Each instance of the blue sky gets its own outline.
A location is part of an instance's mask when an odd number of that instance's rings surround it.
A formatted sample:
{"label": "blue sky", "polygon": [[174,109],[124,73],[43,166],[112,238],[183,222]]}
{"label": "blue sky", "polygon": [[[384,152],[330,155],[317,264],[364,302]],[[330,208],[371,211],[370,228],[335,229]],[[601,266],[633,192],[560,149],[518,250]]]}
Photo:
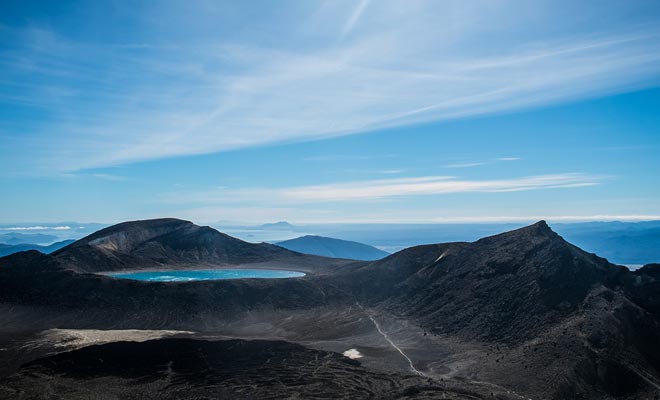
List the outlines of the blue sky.
{"label": "blue sky", "polygon": [[230,221],[256,223],[284,220],[295,222],[455,222],[557,220],[637,220],[660,219],[660,4],[656,1],[486,1],[390,1],[348,1],[216,2],[200,1],[130,2],[3,2],[0,24],[0,222],[113,221],[174,215],[200,222]]}

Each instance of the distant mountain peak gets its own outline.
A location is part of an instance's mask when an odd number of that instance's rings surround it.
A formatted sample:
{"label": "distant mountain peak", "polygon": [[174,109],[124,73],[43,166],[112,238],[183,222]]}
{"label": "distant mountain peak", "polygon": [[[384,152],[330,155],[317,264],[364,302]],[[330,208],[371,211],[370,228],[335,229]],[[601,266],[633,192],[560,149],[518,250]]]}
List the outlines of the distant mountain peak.
{"label": "distant mountain peak", "polygon": [[543,220],[542,220],[530,225],[520,228],[499,234],[483,238],[478,241],[483,243],[503,241],[512,241],[520,243],[520,244],[527,243],[531,245],[541,240],[556,240],[567,243],[564,239],[551,229],[551,227]]}
{"label": "distant mountain peak", "polygon": [[522,228],[519,230],[533,236],[541,236],[551,238],[561,238],[547,223],[545,220],[541,220],[533,224]]}
{"label": "distant mountain peak", "polygon": [[556,235],[556,234],[547,223],[545,220],[540,220],[540,221],[513,231],[512,232],[518,231],[531,233],[534,234],[552,235]]}
{"label": "distant mountain peak", "polygon": [[272,223],[268,223],[261,225],[262,230],[263,229],[290,229],[295,228],[295,226],[285,221],[277,221],[279,222]]}
{"label": "distant mountain peak", "polygon": [[306,235],[301,237],[276,243],[279,246],[302,253],[329,257],[350,259],[368,261],[378,260],[390,254],[372,246],[357,242],[319,236],[313,235]]}
{"label": "distant mountain peak", "polygon": [[551,232],[554,233],[554,232],[545,220],[541,220],[527,227],[530,228],[536,229],[540,232],[544,232],[547,233]]}
{"label": "distant mountain peak", "polygon": [[534,226],[539,226],[549,228],[549,226],[545,220],[539,220],[539,221],[531,225]]}

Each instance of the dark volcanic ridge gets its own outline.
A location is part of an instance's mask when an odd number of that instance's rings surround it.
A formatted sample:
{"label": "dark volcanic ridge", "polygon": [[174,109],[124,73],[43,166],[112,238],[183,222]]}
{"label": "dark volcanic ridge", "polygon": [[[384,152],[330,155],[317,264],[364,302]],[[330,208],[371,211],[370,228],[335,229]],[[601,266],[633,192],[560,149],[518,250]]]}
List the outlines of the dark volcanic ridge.
{"label": "dark volcanic ridge", "polygon": [[[292,336],[305,343],[333,343],[355,334],[351,329],[331,329],[322,321],[313,319],[318,315],[342,315],[343,321],[360,321],[390,349],[401,343],[400,354],[433,378],[432,387],[440,377],[484,381],[532,398],[652,398],[660,389],[660,273],[654,264],[633,272],[569,244],[543,222],[469,243],[450,243],[412,247],[374,262],[360,262],[305,255],[272,245],[248,243],[186,221],[165,219],[123,223],[100,231],[49,256],[28,251],[0,259],[0,304],[7,309],[29,310],[20,315],[48,315],[48,318],[26,318],[10,313],[5,318],[6,329],[29,330],[54,328],[135,329],[174,329],[209,332],[223,327],[231,320],[250,319],[250,331],[270,337]],[[88,272],[151,268],[199,268],[200,264],[208,266],[245,265],[280,265],[293,270],[311,271],[305,278],[274,280],[249,280],[178,283],[130,282]],[[279,321],[280,331],[263,323],[267,315],[290,315],[294,322]],[[378,392],[385,396],[401,396],[402,384],[391,392]],[[395,324],[379,326],[377,320],[401,321]],[[441,359],[427,360],[425,354],[440,354]],[[411,331],[424,332],[423,340]]]}
{"label": "dark volcanic ridge", "polygon": [[386,270],[391,271],[392,280],[381,295],[390,308],[421,321],[432,330],[465,336],[509,340],[523,339],[543,328],[544,323],[552,324],[576,311],[594,289],[599,288],[615,291],[633,288],[634,274],[624,267],[611,264],[606,260],[585,252],[566,242],[542,221],[531,226],[468,243],[421,246],[404,250],[379,262],[363,267],[360,272],[367,276],[360,281],[381,286],[384,280],[376,277]]}

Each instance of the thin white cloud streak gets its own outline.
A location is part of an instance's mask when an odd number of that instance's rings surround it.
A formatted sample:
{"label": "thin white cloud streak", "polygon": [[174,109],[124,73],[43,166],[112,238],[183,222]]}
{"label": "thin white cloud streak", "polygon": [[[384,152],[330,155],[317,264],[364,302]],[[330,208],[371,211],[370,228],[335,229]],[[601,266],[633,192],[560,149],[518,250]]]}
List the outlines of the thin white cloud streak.
{"label": "thin white cloud streak", "polygon": [[103,180],[112,181],[124,181],[128,179],[127,177],[117,175],[109,174],[93,173],[95,174],[88,174],[88,176],[99,179]]}
{"label": "thin white cloud streak", "polygon": [[318,202],[333,201],[349,201],[354,200],[377,199],[396,196],[410,196],[476,192],[502,192],[523,191],[541,189],[591,186],[600,184],[602,178],[589,176],[581,174],[558,174],[533,176],[515,179],[487,180],[460,180],[444,176],[393,179],[343,183],[328,185],[319,185],[297,188],[286,189],[281,193],[284,198],[296,201],[314,201]]}
{"label": "thin white cloud streak", "polygon": [[108,181],[116,181],[114,182],[130,180],[128,179],[130,178],[123,176],[111,174],[97,173],[61,173],[56,176],[58,177],[72,179],[89,178],[93,178]]}
{"label": "thin white cloud streak", "polygon": [[436,223],[494,223],[521,222],[525,223],[543,220],[550,222],[596,222],[617,221],[634,222],[660,220],[660,215],[640,215],[632,214],[612,215],[608,214],[586,215],[556,215],[548,214],[546,215],[539,215],[517,216],[510,215],[502,216],[485,216],[463,217],[446,217],[429,218],[427,222]]}
{"label": "thin white cloud streak", "polygon": [[448,168],[467,168],[485,165],[486,164],[488,164],[484,162],[471,162],[467,163],[459,163],[443,165],[443,167]]}
{"label": "thin white cloud streak", "polygon": [[69,226],[28,226],[22,227],[10,227],[0,228],[0,231],[29,231],[52,230],[58,230],[56,231],[65,230],[69,230],[72,228]]}
{"label": "thin white cloud streak", "polygon": [[[175,46],[121,47],[74,42],[40,28],[17,33],[17,47],[0,52],[0,64],[10,77],[9,82],[25,82],[22,88],[14,88],[0,101],[48,111],[53,120],[14,133],[12,125],[0,124],[0,131],[10,132],[11,148],[31,148],[31,163],[7,153],[8,165],[18,171],[57,172],[94,168],[175,156],[201,154],[276,143],[312,140],[420,123],[513,111],[645,87],[658,83],[660,67],[660,29],[649,24],[575,30],[574,26],[558,36],[559,28],[535,35],[506,35],[499,26],[524,32],[538,29],[525,12],[553,27],[564,25],[563,3],[550,1],[543,7],[526,7],[524,3],[502,0],[476,4],[469,2],[380,2],[368,4],[338,3],[353,13],[322,11],[315,19],[351,33],[337,44],[337,29],[312,45],[305,44],[306,35],[324,32],[321,22],[306,32],[298,25],[287,30],[293,44],[284,48],[264,48],[257,42],[239,36]],[[491,41],[489,32],[501,32],[497,42]]]}
{"label": "thin white cloud streak", "polygon": [[304,157],[303,160],[306,161],[332,161],[355,160],[366,160],[386,158],[394,158],[397,156],[393,154],[369,155],[351,155],[331,154],[326,155],[321,155]]}
{"label": "thin white cloud streak", "polygon": [[599,185],[607,177],[576,173],[563,173],[565,174],[541,175],[509,179],[475,180],[458,179],[451,176],[431,176],[360,181],[282,188],[260,188],[224,189],[194,193],[189,192],[164,195],[161,200],[167,203],[193,203],[216,204],[248,203],[263,199],[268,199],[269,204],[285,204],[289,205],[315,203],[369,201],[404,196],[425,196],[458,193],[492,193],[564,188],[573,188]]}
{"label": "thin white cloud streak", "polygon": [[469,168],[481,166],[491,164],[494,162],[511,161],[516,161],[521,159],[517,157],[500,157],[493,160],[487,161],[469,162],[455,163],[442,165],[442,167],[447,168]]}
{"label": "thin white cloud streak", "polygon": [[341,37],[343,37],[350,33],[358,22],[362,14],[369,4],[370,0],[361,0],[357,5],[346,22],[343,28],[341,33]]}
{"label": "thin white cloud streak", "polygon": [[385,169],[379,170],[359,169],[343,169],[342,172],[349,173],[364,173],[368,174],[389,175],[394,175],[403,173],[406,170],[400,169]]}

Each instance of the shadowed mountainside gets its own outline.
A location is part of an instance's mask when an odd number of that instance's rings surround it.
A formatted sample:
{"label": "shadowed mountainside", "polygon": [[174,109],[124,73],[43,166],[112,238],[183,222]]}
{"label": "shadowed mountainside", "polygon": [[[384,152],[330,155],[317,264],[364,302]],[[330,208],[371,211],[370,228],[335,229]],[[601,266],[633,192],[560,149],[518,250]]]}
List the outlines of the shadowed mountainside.
{"label": "shadowed mountainside", "polygon": [[[354,288],[363,300],[394,314],[412,320],[437,335],[471,341],[498,343],[502,348],[494,363],[485,363],[477,370],[497,382],[508,381],[512,387],[542,387],[554,379],[556,383],[550,392],[557,398],[579,396],[599,398],[636,396],[658,390],[660,363],[658,310],[658,276],[656,267],[648,266],[635,273],[595,255],[585,252],[565,241],[542,221],[534,225],[469,243],[421,246],[404,250],[383,260],[363,267],[353,274],[352,280],[361,283]],[[533,393],[542,398],[549,390]]]}
{"label": "shadowed mountainside", "polygon": [[[404,250],[386,259],[364,267],[358,274],[366,275],[361,281],[368,284],[382,286],[383,280],[375,278],[385,270],[393,270],[391,284],[383,290],[387,306],[420,320],[433,331],[483,338],[516,339],[516,335],[524,336],[543,326],[538,324],[550,323],[573,312],[596,286],[615,288],[632,282],[633,274],[624,267],[611,264],[606,260],[585,252],[568,243],[550,229],[544,221],[530,226],[470,243],[422,246]],[[363,290],[372,290],[368,285]]]}

